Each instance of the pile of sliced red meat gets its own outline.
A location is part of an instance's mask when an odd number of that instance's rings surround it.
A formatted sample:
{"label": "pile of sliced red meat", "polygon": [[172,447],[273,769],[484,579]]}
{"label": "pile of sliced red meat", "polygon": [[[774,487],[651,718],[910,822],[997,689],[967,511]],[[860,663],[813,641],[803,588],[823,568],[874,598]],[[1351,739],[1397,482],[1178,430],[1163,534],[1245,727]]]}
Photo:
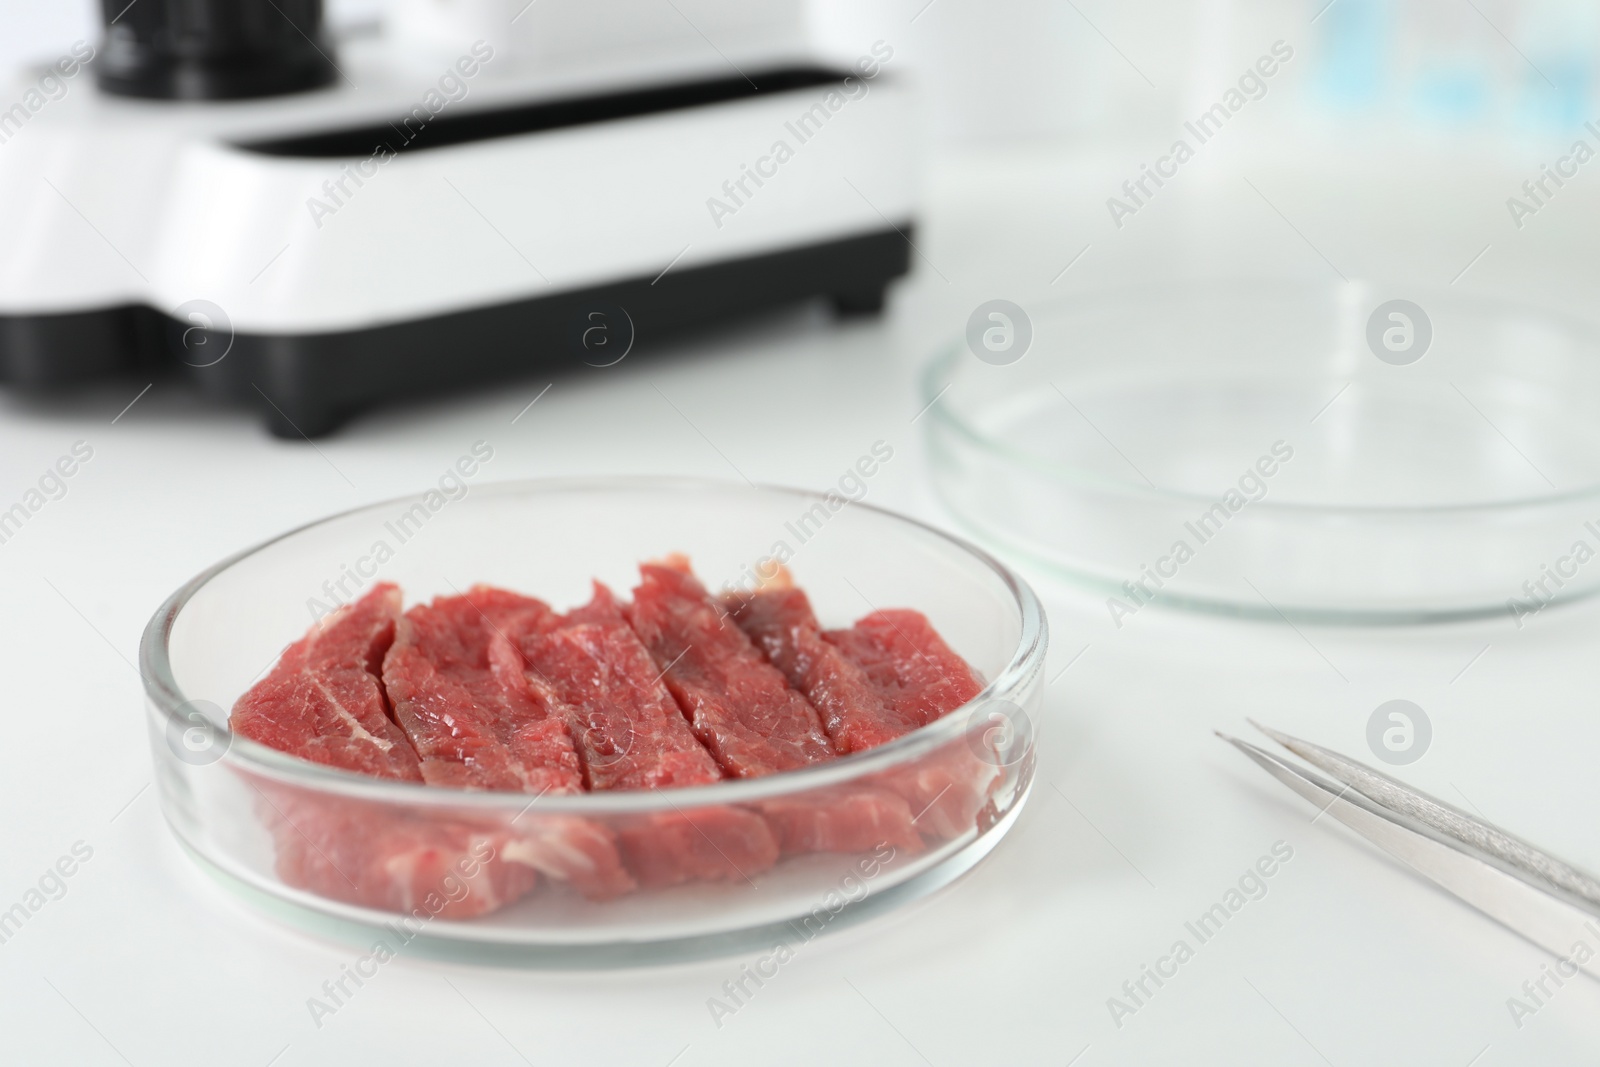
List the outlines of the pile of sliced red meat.
{"label": "pile of sliced red meat", "polygon": [[[485,586],[401,611],[401,590],[385,583],[326,619],[286,651],[268,676],[237,701],[230,721],[236,733],[307,760],[378,777],[463,789],[550,795],[682,787],[782,773],[875,747],[936,720],[976,696],[982,683],[919,612],[875,611],[847,629],[825,630],[787,576],[755,593],[709,594],[681,556],[644,565],[630,604],[596,582],[591,601],[563,615],[537,599]],[[743,805],[683,808],[603,820],[544,812],[532,803],[514,818],[462,807],[398,807],[252,779],[276,844],[278,874],[294,887],[363,906],[455,919],[484,914],[524,896],[543,880],[567,884],[593,901],[693,881],[749,881],[788,854],[870,851],[886,843],[904,854],[962,835],[977,825],[995,777],[995,769],[959,742],[869,780]]]}

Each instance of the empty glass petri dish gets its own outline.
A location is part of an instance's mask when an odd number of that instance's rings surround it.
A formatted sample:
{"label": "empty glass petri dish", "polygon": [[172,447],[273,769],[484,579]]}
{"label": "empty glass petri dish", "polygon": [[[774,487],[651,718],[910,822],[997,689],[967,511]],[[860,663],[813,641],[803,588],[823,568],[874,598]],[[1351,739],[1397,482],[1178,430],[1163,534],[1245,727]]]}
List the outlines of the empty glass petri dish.
{"label": "empty glass petri dish", "polygon": [[996,301],[977,310],[966,334],[933,359],[922,380],[936,484],[946,503],[980,538],[1103,593],[1117,625],[1154,602],[1249,614],[1345,622],[1418,621],[1503,612],[1521,622],[1547,605],[1600,589],[1600,335],[1592,324],[1533,308],[1434,290],[1355,282],[1328,286],[1276,283],[1199,284],[1113,292],[1021,308]]}

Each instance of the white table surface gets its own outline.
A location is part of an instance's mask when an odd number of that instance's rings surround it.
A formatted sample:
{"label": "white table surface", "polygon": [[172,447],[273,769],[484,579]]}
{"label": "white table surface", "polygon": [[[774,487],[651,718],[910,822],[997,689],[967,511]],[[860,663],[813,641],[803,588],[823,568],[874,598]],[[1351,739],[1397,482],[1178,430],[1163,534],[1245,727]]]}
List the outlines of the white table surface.
{"label": "white table surface", "polygon": [[[1381,161],[1346,151],[1340,170],[1290,150],[1257,157],[1217,154],[1119,233],[1108,224],[1103,202],[1144,149],[1090,159],[1012,152],[941,164],[931,178],[917,270],[884,320],[835,327],[821,312],[795,312],[590,374],[565,376],[514,426],[510,422],[549,378],[369,415],[318,446],[270,440],[253,421],[161,383],[115,422],[142,379],[43,404],[0,396],[0,502],[8,504],[77,439],[92,443],[95,458],[0,554],[0,643],[9,683],[0,769],[0,908],[9,907],[76,841],[94,855],[0,951],[0,1058],[8,1063],[269,1065],[387,1063],[710,1065],[754,1063],[993,1064],[1557,1064],[1600,1058],[1600,985],[1573,979],[1519,1028],[1505,1003],[1550,957],[1386,859],[1282,789],[1210,734],[1253,715],[1359,756],[1370,711],[1392,697],[1418,701],[1434,721],[1434,747],[1404,777],[1600,870],[1599,602],[1549,610],[1519,632],[1508,617],[1420,628],[1302,630],[1150,609],[1116,631],[1101,601],[1034,576],[1049,605],[1052,644],[1038,786],[1012,835],[964,882],[896,914],[808,944],[748,1006],[718,1028],[705,1005],[744,960],[728,959],[643,970],[550,974],[396,959],[318,1029],[305,1002],[356,953],[260,917],[200,873],[179,850],[156,808],[134,655],[145,620],[172,588],[223,555],[328,512],[417,489],[478,437],[495,443],[494,476],[676,472],[822,486],[879,437],[895,443],[898,458],[871,483],[872,502],[952,524],[929,489],[912,377],[929,344],[988,296],[1028,299],[1120,279],[1229,266],[1317,278],[1329,269],[1448,282],[1487,242],[1493,246],[1463,282],[1578,305],[1593,288],[1600,178],[1590,175],[1522,234],[1508,227],[1502,202],[1530,168],[1399,148]],[[1278,840],[1295,851],[1268,886],[1119,1029],[1106,1004]],[[1305,236],[1290,231],[1238,178],[1247,174]],[[1087,242],[1091,251],[1053,288],[1050,280]],[[1378,174],[1383,196],[1351,192]]]}

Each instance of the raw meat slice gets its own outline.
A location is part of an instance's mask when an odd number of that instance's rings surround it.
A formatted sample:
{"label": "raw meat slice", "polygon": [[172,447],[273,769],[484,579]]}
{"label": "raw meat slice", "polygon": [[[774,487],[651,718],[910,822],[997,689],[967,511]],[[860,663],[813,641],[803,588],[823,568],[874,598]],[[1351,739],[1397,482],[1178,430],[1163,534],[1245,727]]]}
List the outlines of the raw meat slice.
{"label": "raw meat slice", "polygon": [[281,786],[264,783],[258,787],[266,804],[263,809],[277,845],[276,871],[286,883],[323,896],[374,909],[410,914],[419,919],[466,919],[486,914],[518,899],[534,887],[538,876],[530,866],[511,860],[512,843],[507,835],[432,816],[412,818],[375,804],[341,798],[296,795]]}
{"label": "raw meat slice", "polygon": [[888,789],[856,784],[810,791],[805,794],[762,801],[758,805],[778,839],[783,854],[830,852],[869,852],[886,843],[905,855],[923,851],[923,842],[917,830],[914,816],[907,799]]}
{"label": "raw meat slice", "polygon": [[[874,612],[851,629],[823,632],[804,593],[792,587],[786,575],[754,593],[728,593],[724,606],[774,665],[816,705],[836,746],[843,752],[864,751],[903,735],[955,709],[982,690],[970,667],[939,638],[925,618],[914,612]],[[886,773],[878,782],[908,802],[919,832],[946,841],[974,827],[996,776],[994,765],[981,760],[960,740],[922,758],[913,766]]]}
{"label": "raw meat slice", "polygon": [[[731,777],[755,777],[828,761],[836,756],[815,709],[763,656],[692,574],[686,557],[677,556],[641,567],[642,580],[624,614],[662,669],[667,687],[690,720],[695,733]],[[886,841],[905,851],[919,851],[922,842],[911,824],[912,814],[905,799],[887,791],[858,787],[830,789],[756,804],[777,834],[782,852],[867,851]]]}
{"label": "raw meat slice", "polygon": [[[522,656],[507,634],[532,627],[555,614],[542,602],[487,587],[476,587],[465,596],[443,597],[411,609],[397,624],[396,639],[385,660],[384,679],[398,719],[421,756],[424,780],[433,785],[557,795],[583,791],[583,770],[568,728],[567,711],[545,690],[528,682]],[[504,855],[572,884],[590,898],[612,898],[635,887],[621,863],[613,835],[600,825],[577,818],[538,815],[519,819]]]}
{"label": "raw meat slice", "polygon": [[[696,739],[663,683],[649,652],[628,625],[621,608],[607,588],[596,582],[592,601],[521,636],[532,682],[549,686],[569,712],[592,790],[661,789],[714,783],[724,777],[712,756]],[[716,880],[745,879],[774,865],[779,844],[760,815],[739,808],[723,807],[642,817],[617,830],[629,869],[644,887],[659,887],[697,879]]]}
{"label": "raw meat slice", "polygon": [[559,700],[576,714],[571,726],[579,745],[592,790],[663,788],[708,784],[724,777],[713,758],[697,740],[664,685],[652,657],[628,625],[612,593],[597,582],[592,601],[523,635],[522,649],[535,681],[550,686]]}
{"label": "raw meat slice", "polygon": [[[286,883],[323,896],[381,910],[408,912],[420,907],[428,917],[465,918],[491,911],[529,891],[538,879],[533,869],[496,860],[488,839],[461,826],[402,819],[383,807],[339,797],[307,795],[274,782],[254,783],[264,820],[275,838],[277,872]],[[328,616],[284,653],[270,674],[237,701],[231,717],[232,729],[245,736],[307,760],[386,778],[423,781],[418,757],[401,730],[390,720],[377,672],[394,636],[401,601],[399,588],[384,582],[358,601]]]}
{"label": "raw meat slice", "polygon": [[551,709],[526,682],[519,661],[507,667],[504,660],[520,657],[494,623],[490,610],[510,623],[512,615],[551,615],[543,603],[496,590],[480,589],[466,596],[442,597],[410,609],[397,623],[395,640],[384,661],[383,679],[397,719],[421,757],[423,778],[431,784],[480,789],[562,794],[582,791],[582,769],[563,720],[551,718]]}
{"label": "raw meat slice", "polygon": [[850,660],[843,649],[826,639],[804,591],[780,583],[752,593],[728,593],[723,603],[728,613],[774,666],[815,706],[837,751],[847,755],[879,746],[923,724],[891,704],[862,668]]}
{"label": "raw meat slice", "polygon": [[682,556],[641,566],[642,580],[624,614],[661,670],[663,679],[699,739],[731,777],[754,777],[814,764],[832,758],[834,753],[815,710],[760,653],[737,626],[725,620],[723,613],[691,571]]}
{"label": "raw meat slice", "polygon": [[949,841],[973,829],[988,806],[991,791],[998,779],[996,764],[981,758],[968,747],[966,739],[962,737],[902,767],[884,773],[876,779],[881,786],[894,792],[906,801],[913,814],[911,820],[921,834],[936,841]]}
{"label": "raw meat slice", "polygon": [[848,659],[862,669],[876,689],[903,718],[924,726],[975,697],[983,688],[967,663],[949,648],[924,615],[911,609],[878,610],[858,621],[852,628],[827,631],[823,637],[842,651]]}
{"label": "raw meat slice", "polygon": [[644,888],[663,888],[691,881],[749,881],[751,877],[771,867],[778,859],[779,847],[767,823],[757,814],[737,807],[717,807],[640,817],[618,828],[618,837],[629,868]]}
{"label": "raw meat slice", "polygon": [[[905,720],[925,725],[960,707],[981,692],[982,685],[966,662],[950,649],[923,614],[912,610],[896,609],[875,611],[850,628],[828,631],[823,635],[867,676],[880,695]],[[987,800],[989,789],[996,776],[995,764],[981,759],[961,741],[894,774],[895,786],[916,811],[915,819],[921,831],[939,839],[950,839],[971,828]]]}
{"label": "raw meat slice", "polygon": [[332,613],[285,651],[270,673],[237,701],[230,717],[231,729],[241,735],[300,758],[346,770],[392,779],[422,781],[419,759],[400,729],[391,721],[378,674],[384,656],[392,641],[402,598],[399,588],[382,582],[359,600]]}
{"label": "raw meat slice", "polygon": [[511,819],[501,853],[506,860],[528,866],[555,880],[568,882],[588,899],[599,901],[614,899],[638,888],[637,883],[624,866],[616,833],[599,822],[574,816],[523,813]]}

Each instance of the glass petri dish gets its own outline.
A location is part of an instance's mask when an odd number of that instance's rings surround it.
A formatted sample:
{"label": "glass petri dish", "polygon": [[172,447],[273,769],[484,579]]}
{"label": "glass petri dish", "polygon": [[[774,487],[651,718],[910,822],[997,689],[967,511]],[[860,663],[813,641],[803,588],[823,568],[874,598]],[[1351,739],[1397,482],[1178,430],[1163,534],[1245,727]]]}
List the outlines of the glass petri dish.
{"label": "glass petri dish", "polygon": [[[201,867],[247,899],[305,928],[369,944],[376,929],[394,951],[530,966],[631,965],[806,940],[929,893],[971,869],[1007,833],[1029,792],[1046,625],[1040,604],[1024,582],[983,550],[906,517],[820,493],[670,478],[501,482],[383,502],[321,520],[217,564],[177,591],[151,619],[140,649],[159,799],[172,830]],[[685,551],[708,586],[747,586],[757,564],[797,527],[808,534],[787,561],[825,625],[846,624],[882,605],[920,609],[988,683],[978,697],[934,723],[879,748],[795,772],[683,789],[548,796],[459,790],[365,777],[298,759],[228,732],[226,710],[307,627],[332,586],[353,598],[359,586],[344,575],[399,582],[409,604],[485,581],[569,606],[586,600],[595,577],[620,591],[633,587],[637,561]],[[738,876],[648,889],[633,860],[665,848],[714,849],[765,821],[839,817],[843,804],[886,793],[907,800],[928,795],[911,832],[856,853],[794,851]],[[597,900],[575,887],[574,865],[604,841],[615,842],[640,887]],[[406,879],[400,900],[388,872],[426,870],[437,879]]]}
{"label": "glass petri dish", "polygon": [[935,484],[950,509],[984,541],[1103,594],[1117,626],[1152,604],[1334,623],[1423,621],[1504,612],[1521,622],[1546,606],[1600,589],[1600,336],[1592,324],[1538,309],[1416,288],[1354,282],[1333,285],[1217,283],[1112,292],[975,316],[968,336],[948,345],[928,366],[922,382]]}

